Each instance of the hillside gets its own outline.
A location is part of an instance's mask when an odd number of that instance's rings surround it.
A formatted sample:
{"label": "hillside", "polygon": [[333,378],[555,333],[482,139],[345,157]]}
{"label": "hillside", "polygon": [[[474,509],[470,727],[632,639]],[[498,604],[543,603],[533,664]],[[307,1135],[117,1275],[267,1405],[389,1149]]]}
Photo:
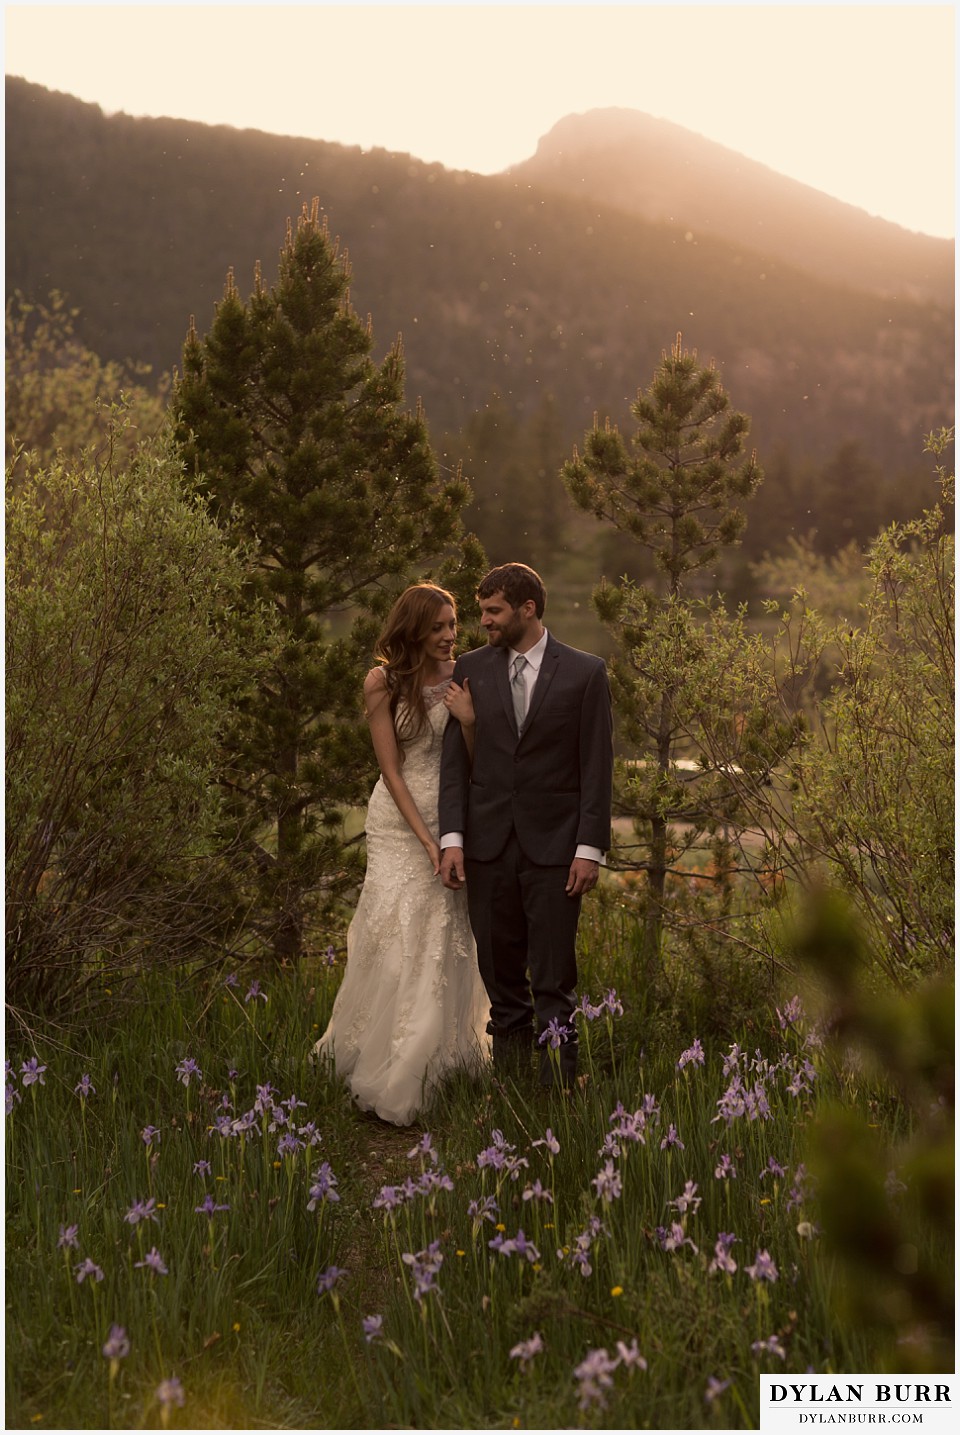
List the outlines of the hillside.
{"label": "hillside", "polygon": [[772,261],[785,262],[825,280],[896,298],[910,298],[951,305],[954,297],[954,242],[913,233],[789,178],[667,120],[625,109],[603,109],[565,117],[542,138],[533,157],[509,169],[514,178],[623,209],[654,223],[665,223],[743,246]]}
{"label": "hillside", "polygon": [[[271,280],[286,218],[317,193],[354,266],[354,305],[372,317],[378,355],[403,331],[410,401],[421,395],[433,433],[456,435],[499,394],[505,412],[527,421],[551,399],[569,446],[600,412],[628,424],[627,404],[680,329],[687,345],[716,360],[735,405],[749,413],[761,458],[779,448],[799,461],[823,463],[844,442],[856,442],[894,484],[899,473],[916,468],[924,431],[951,420],[953,393],[953,316],[931,259],[883,259],[884,245],[858,276],[805,272],[798,261],[835,244],[836,203],[794,184],[785,208],[783,178],[738,160],[750,183],[735,205],[687,211],[679,224],[667,176],[676,174],[676,134],[648,173],[648,206],[602,170],[593,136],[589,196],[556,158],[558,130],[568,158],[580,121],[566,120],[529,163],[494,178],[451,171],[397,154],[170,120],[107,116],[97,107],[16,79],[7,79],[7,284],[36,298],[57,286],[81,311],[82,336],[105,357],[140,359],[162,372],[176,365],[190,314],[206,329],[230,265],[247,293],[258,257]],[[689,136],[692,191],[706,191],[701,171],[718,147]],[[898,232],[903,254],[926,255],[930,241]],[[756,247],[759,226],[778,241]]]}

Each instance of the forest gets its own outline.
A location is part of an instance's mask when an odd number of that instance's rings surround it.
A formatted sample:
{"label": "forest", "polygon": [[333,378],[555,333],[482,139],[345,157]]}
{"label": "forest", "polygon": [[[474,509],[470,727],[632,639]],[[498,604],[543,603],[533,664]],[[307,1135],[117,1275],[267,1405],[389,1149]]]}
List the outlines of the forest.
{"label": "forest", "polygon": [[[8,80],[10,277],[6,319],[6,1239],[7,1425],[26,1428],[756,1428],[760,1373],[949,1372],[953,1358],[954,573],[950,307],[934,298],[857,291],[717,238],[690,245],[678,231],[600,203],[586,236],[582,202],[511,178],[456,176],[391,155],[114,115]],[[412,1128],[392,1128],[356,1111],[331,1067],[307,1060],[343,979],[349,922],[365,868],[363,812],[377,769],[359,698],[385,612],[406,584],[427,576],[457,597],[461,648],[477,645],[475,585],[487,567],[510,556],[543,567],[549,627],[606,657],[616,713],[615,844],[580,924],[577,1020],[584,1066],[571,1091],[465,1071],[448,1077]],[[278,192],[275,166],[310,152],[301,196]]]}

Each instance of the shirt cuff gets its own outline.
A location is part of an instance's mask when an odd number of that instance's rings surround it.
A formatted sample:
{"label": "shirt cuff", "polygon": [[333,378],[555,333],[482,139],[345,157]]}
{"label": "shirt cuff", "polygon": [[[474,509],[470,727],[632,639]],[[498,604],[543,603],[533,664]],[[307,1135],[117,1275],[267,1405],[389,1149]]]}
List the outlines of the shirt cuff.
{"label": "shirt cuff", "polygon": [[455,847],[463,849],[463,834],[458,832],[450,832],[442,835],[439,843],[441,850],[451,847]]}
{"label": "shirt cuff", "polygon": [[578,844],[575,853],[575,858],[583,858],[594,861],[605,867],[606,861],[605,855],[600,849],[582,844]]}

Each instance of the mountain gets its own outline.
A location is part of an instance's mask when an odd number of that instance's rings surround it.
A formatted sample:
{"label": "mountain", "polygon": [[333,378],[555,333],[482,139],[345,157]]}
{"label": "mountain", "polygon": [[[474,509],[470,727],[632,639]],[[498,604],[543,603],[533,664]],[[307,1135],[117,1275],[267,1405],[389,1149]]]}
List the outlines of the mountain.
{"label": "mountain", "polygon": [[612,108],[565,117],[540,140],[535,155],[507,171],[516,179],[617,207],[651,222],[676,226],[695,235],[721,238],[774,261],[790,264],[825,280],[884,295],[952,304],[954,293],[954,242],[911,232],[815,190],[671,122],[634,111]]}
{"label": "mountain", "polygon": [[[8,77],[6,185],[7,284],[35,299],[58,287],[81,310],[80,333],[104,358],[136,359],[165,372],[177,364],[191,313],[204,332],[232,265],[242,294],[252,290],[255,259],[271,282],[286,220],[316,194],[352,261],[354,307],[372,317],[377,357],[403,332],[410,402],[421,396],[433,434],[455,437],[495,404],[514,420],[531,424],[547,402],[558,417],[558,443],[567,452],[600,413],[629,428],[628,404],[676,337],[718,365],[735,407],[749,413],[761,463],[778,450],[799,463],[824,463],[843,444],[857,444],[893,486],[923,467],[922,437],[951,418],[953,397],[953,306],[941,291],[946,241],[929,241],[868,218],[687,133],[640,115],[571,117],[547,136],[533,158],[498,177],[455,172],[394,153],[166,119],[135,119]],[[840,235],[849,231],[867,252],[853,272]]]}

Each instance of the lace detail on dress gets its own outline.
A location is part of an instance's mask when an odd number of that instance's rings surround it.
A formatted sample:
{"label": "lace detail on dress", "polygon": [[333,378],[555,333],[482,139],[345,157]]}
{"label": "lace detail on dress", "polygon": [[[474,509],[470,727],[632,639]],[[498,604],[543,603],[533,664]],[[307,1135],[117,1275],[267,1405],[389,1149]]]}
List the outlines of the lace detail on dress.
{"label": "lace detail on dress", "polygon": [[[347,939],[347,966],[328,1027],[314,1050],[332,1057],[337,1070],[361,1106],[396,1124],[408,1124],[424,1106],[432,1087],[445,1072],[458,1065],[476,1066],[486,1051],[489,1002],[479,976],[464,891],[450,892],[434,874],[428,856],[400,814],[381,777],[372,792],[367,814],[367,873]],[[442,702],[449,680],[424,690],[428,727],[404,744],[403,776],[422,816],[436,839],[441,739],[449,715]]]}

